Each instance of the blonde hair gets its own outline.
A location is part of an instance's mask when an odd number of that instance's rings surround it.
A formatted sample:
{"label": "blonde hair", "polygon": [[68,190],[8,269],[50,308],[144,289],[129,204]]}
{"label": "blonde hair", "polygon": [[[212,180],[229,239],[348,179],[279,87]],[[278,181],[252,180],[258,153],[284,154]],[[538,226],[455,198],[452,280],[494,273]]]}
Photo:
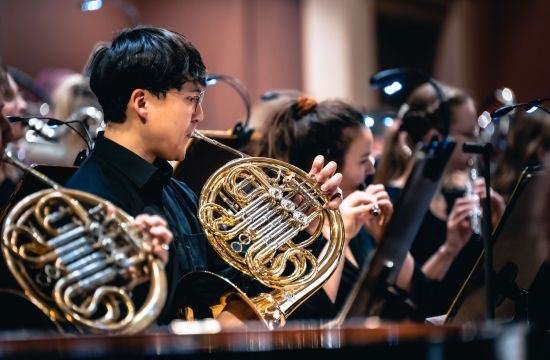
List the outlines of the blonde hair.
{"label": "blonde hair", "polygon": [[52,97],[54,104],[54,117],[62,120],[68,118],[73,113],[83,107],[90,106],[99,107],[98,101],[92,91],[91,91],[88,78],[87,78],[80,74],[73,74],[66,77],[53,92]]}

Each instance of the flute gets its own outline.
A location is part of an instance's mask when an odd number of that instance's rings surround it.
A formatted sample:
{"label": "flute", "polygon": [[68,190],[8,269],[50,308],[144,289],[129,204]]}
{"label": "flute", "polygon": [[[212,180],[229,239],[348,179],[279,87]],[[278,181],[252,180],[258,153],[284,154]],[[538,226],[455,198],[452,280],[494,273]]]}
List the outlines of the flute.
{"label": "flute", "polygon": [[[470,219],[471,229],[473,233],[477,235],[481,234],[481,219],[482,213],[481,209],[479,205],[477,205],[471,210],[470,215]],[[478,173],[476,167],[472,165],[468,171],[468,180],[466,183],[466,187],[465,196],[479,199],[478,195],[473,191],[474,182],[478,177]]]}
{"label": "flute", "polygon": [[[371,215],[375,217],[379,216],[381,214],[381,210],[378,205],[374,205],[370,210]],[[366,188],[367,186],[364,182],[360,184],[358,189],[363,192]]]}

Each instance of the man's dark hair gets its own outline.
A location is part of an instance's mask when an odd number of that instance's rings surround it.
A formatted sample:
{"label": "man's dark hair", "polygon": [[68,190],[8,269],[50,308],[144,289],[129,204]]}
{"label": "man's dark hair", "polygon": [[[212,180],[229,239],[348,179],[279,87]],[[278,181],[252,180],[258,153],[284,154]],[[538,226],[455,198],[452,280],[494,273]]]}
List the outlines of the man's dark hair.
{"label": "man's dark hair", "polygon": [[156,96],[165,96],[169,89],[180,89],[184,83],[189,82],[205,85],[206,75],[206,69],[199,52],[183,35],[166,29],[150,27],[136,27],[121,30],[109,46],[98,49],[93,56],[86,70],[90,77],[90,85],[103,109],[106,121],[117,122],[121,123],[125,121],[125,111],[132,91],[138,88],[148,90]]}

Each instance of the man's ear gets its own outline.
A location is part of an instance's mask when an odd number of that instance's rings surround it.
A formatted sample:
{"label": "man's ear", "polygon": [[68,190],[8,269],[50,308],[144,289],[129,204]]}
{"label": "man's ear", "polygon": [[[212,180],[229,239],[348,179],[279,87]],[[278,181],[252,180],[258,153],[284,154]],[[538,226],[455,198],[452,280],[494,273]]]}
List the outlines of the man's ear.
{"label": "man's ear", "polygon": [[144,122],[148,114],[147,105],[147,94],[146,90],[140,89],[135,89],[131,94],[129,101],[128,108],[135,112],[139,116]]}

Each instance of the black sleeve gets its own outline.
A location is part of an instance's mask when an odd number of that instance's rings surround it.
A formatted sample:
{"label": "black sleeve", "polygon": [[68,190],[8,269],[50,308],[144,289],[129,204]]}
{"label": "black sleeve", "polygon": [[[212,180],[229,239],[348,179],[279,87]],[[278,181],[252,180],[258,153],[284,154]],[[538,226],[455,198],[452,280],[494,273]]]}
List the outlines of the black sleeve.
{"label": "black sleeve", "polygon": [[415,266],[411,283],[411,290],[409,294],[410,299],[415,306],[411,314],[411,318],[414,320],[423,321],[427,316],[430,310],[432,300],[437,294],[437,288],[440,281],[429,279],[417,265]]}
{"label": "black sleeve", "polygon": [[401,320],[407,318],[413,321],[423,322],[430,310],[433,302],[433,297],[437,295],[438,282],[427,278],[420,268],[415,265],[411,282],[411,289],[409,292],[393,286],[390,291],[386,291],[383,296],[384,300],[382,310],[380,316],[385,319],[396,320]]}

